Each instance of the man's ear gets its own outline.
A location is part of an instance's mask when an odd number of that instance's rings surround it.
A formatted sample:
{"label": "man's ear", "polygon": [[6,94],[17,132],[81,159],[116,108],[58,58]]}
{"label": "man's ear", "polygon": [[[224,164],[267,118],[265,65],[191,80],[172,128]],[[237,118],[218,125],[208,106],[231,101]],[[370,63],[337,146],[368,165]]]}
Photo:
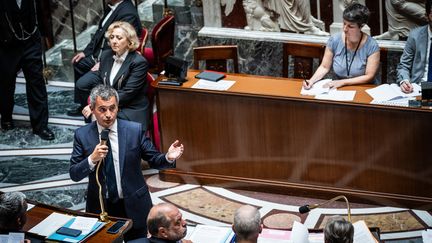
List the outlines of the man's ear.
{"label": "man's ear", "polygon": [[162,238],[168,238],[167,230],[163,227],[159,227],[158,230],[158,235]]}

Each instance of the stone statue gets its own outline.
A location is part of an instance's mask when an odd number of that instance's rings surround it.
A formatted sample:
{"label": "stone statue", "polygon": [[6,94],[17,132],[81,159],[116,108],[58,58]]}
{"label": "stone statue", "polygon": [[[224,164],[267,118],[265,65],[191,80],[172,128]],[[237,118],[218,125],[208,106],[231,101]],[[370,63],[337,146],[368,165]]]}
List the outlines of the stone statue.
{"label": "stone statue", "polygon": [[388,31],[378,36],[375,36],[376,39],[383,39],[398,40],[401,38],[406,38],[411,30],[419,26],[427,24],[427,20],[425,14],[425,0],[386,0],[386,6],[388,22]]}
{"label": "stone statue", "polygon": [[[291,32],[319,35],[330,35],[320,29],[324,29],[324,23],[321,21],[313,17],[310,12],[310,5],[309,0],[243,0],[243,5],[246,15],[248,25],[245,29],[250,30],[273,31],[280,31],[281,28]],[[236,0],[221,0],[221,5],[225,6],[225,15],[228,16],[231,12]]]}
{"label": "stone statue", "polygon": [[259,0],[243,0],[243,5],[246,15],[248,25],[244,28],[247,30],[271,31],[275,31],[280,32],[280,29],[277,22],[277,13],[271,11],[265,10]]}
{"label": "stone statue", "polygon": [[279,24],[280,28],[293,32],[309,34],[318,35],[329,35],[329,33],[323,31],[320,29],[324,29],[324,23],[317,19],[312,16],[310,10],[310,0],[263,0],[263,4],[264,8],[272,10],[279,14]]}

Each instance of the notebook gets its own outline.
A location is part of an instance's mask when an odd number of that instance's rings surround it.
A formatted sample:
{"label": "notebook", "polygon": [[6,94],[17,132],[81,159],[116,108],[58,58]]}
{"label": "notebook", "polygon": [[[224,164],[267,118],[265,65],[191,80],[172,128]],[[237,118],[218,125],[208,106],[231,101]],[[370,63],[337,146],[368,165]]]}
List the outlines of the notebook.
{"label": "notebook", "polygon": [[211,81],[217,81],[223,79],[225,76],[225,74],[211,71],[203,71],[195,76],[195,78],[208,80]]}

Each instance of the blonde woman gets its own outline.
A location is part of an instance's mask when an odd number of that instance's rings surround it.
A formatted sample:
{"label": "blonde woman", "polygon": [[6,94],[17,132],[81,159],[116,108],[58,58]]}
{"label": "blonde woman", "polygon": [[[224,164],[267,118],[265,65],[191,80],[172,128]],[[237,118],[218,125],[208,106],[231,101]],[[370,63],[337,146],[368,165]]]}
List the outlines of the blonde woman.
{"label": "blonde woman", "polygon": [[[133,121],[141,123],[144,130],[147,130],[149,119],[149,102],[146,95],[148,84],[146,80],[146,76],[149,65],[145,58],[136,51],[139,45],[138,37],[133,27],[128,22],[117,21],[110,25],[105,35],[112,49],[102,52],[98,73],[101,83],[111,86],[116,89],[119,95],[119,107],[118,118]],[[87,118],[92,114],[89,105],[83,109],[83,115]]]}

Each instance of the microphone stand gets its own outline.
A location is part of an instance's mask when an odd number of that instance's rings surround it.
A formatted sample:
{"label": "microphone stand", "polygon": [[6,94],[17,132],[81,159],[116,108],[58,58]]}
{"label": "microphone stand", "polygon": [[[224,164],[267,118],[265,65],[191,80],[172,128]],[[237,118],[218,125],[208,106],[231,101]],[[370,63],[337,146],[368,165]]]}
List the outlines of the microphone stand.
{"label": "microphone stand", "polygon": [[348,214],[348,221],[351,222],[351,213],[350,206],[348,200],[345,196],[341,195],[319,204],[306,205],[309,210],[312,209],[320,207],[327,204],[331,202],[333,202],[339,199],[344,199],[345,203],[346,202]]}
{"label": "microphone stand", "polygon": [[100,201],[101,212],[99,216],[101,221],[104,222],[109,222],[108,215],[108,214],[105,210],[104,204],[103,201],[102,190],[102,186],[99,180],[99,169],[101,164],[105,162],[105,159],[103,159],[97,164],[96,171],[96,181],[99,188],[99,203]]}

